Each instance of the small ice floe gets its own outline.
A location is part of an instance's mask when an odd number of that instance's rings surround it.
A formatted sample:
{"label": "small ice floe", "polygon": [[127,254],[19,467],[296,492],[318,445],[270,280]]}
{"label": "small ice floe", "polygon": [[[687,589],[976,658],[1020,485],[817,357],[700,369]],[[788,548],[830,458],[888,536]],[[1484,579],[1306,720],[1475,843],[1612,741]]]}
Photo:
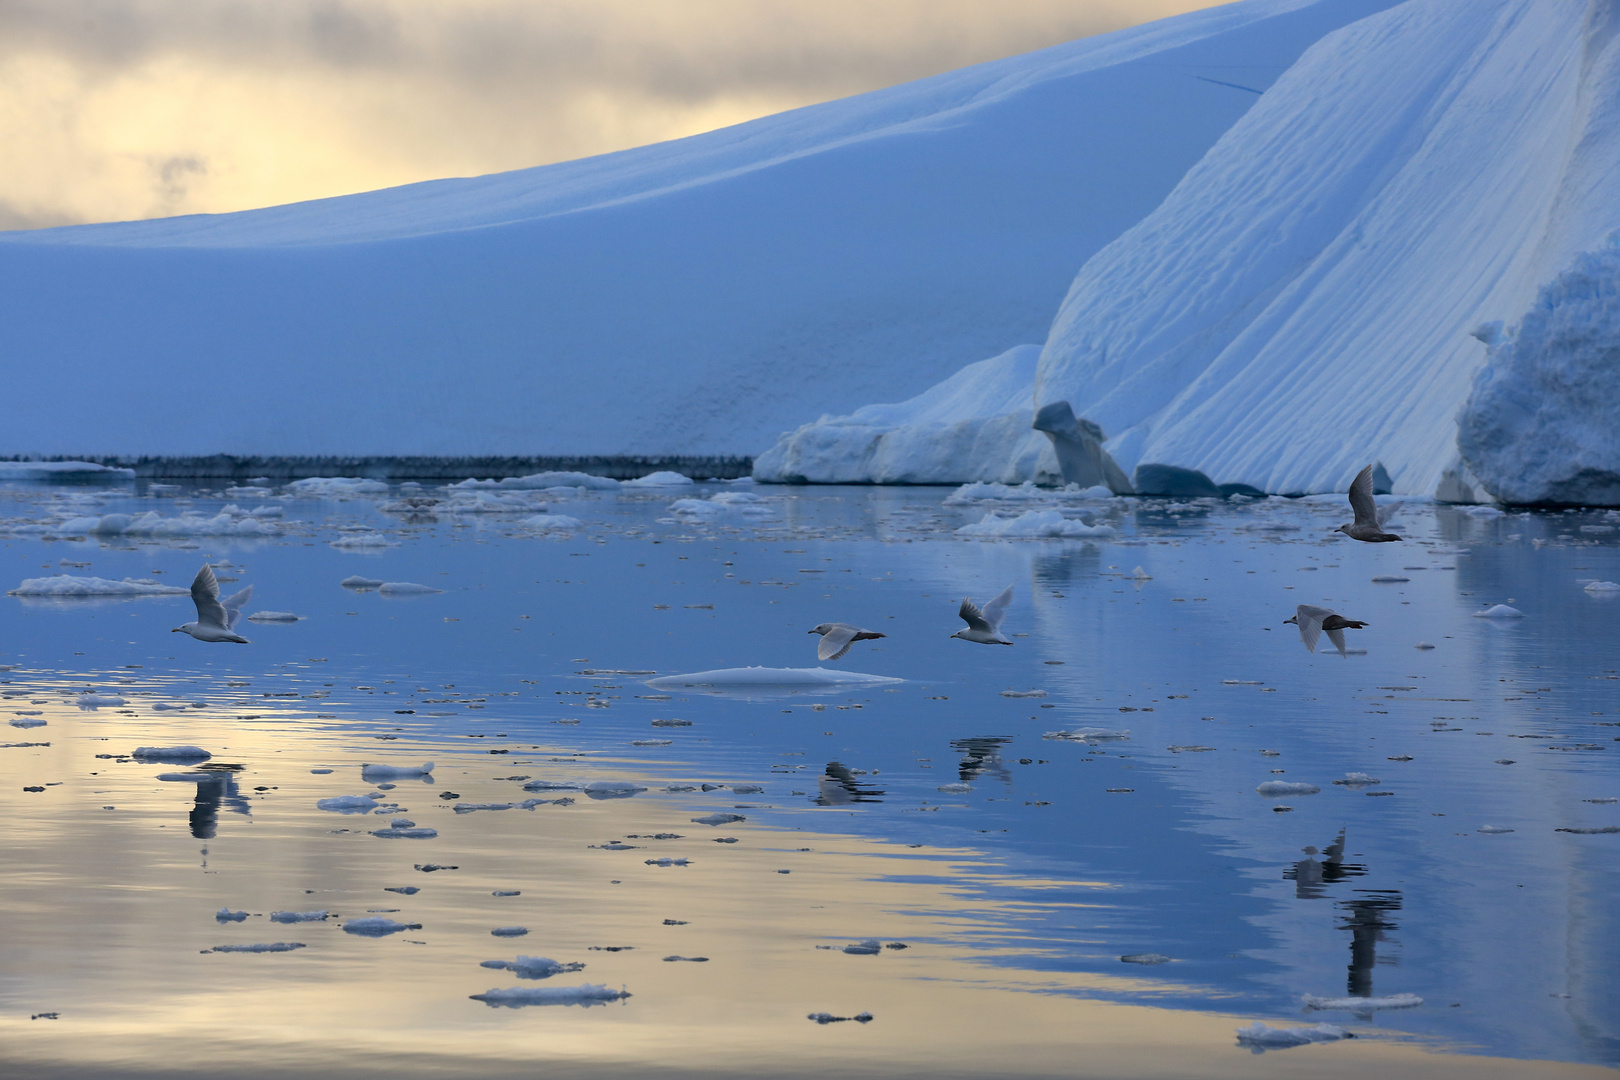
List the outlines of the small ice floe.
{"label": "small ice floe", "polygon": [[851,1017],[839,1016],[825,1012],[807,1014],[807,1018],[821,1025],[851,1021],[864,1024],[872,1021],[874,1017],[870,1012],[863,1011]]}
{"label": "small ice floe", "polygon": [[678,955],[672,955],[661,958],[665,962],[693,962],[704,963],[709,962],[709,958],[701,956],[694,957],[690,957]]}
{"label": "small ice floe", "polygon": [[567,532],[579,529],[582,524],[579,519],[569,515],[543,513],[531,515],[516,523],[521,527],[542,532]]}
{"label": "small ice floe", "polygon": [[666,470],[654,472],[640,478],[621,482],[620,487],[625,488],[654,488],[688,486],[694,483],[692,479],[680,473]]}
{"label": "small ice floe", "polygon": [[1581,835],[1620,834],[1620,826],[1611,825],[1600,827],[1559,827],[1554,830],[1558,832]]}
{"label": "small ice floe", "polygon": [[402,823],[396,818],[395,823],[386,828],[372,831],[371,835],[383,838],[397,838],[428,839],[437,837],[438,833],[435,829],[424,827],[416,827],[413,822]]}
{"label": "small ice floe", "polygon": [[670,718],[665,719],[654,719],[650,722],[651,726],[660,727],[688,727],[692,726],[693,722],[689,720]]}
{"label": "small ice floe", "polygon": [[400,504],[382,507],[382,509],[403,509],[409,512],[425,504],[436,512],[460,514],[543,513],[547,508],[542,495],[529,491],[498,492],[458,490],[452,489],[450,499],[443,501],[415,498]]}
{"label": "small ice floe", "polygon": [[386,583],[380,579],[372,579],[357,575],[353,575],[344,579],[339,583],[341,587],[356,590],[363,590],[376,589]]}
{"label": "small ice floe", "polygon": [[163,763],[186,764],[204,761],[211,759],[212,754],[199,746],[191,745],[180,745],[165,747],[138,747],[129,755],[136,761],[146,763]]}
{"label": "small ice floe", "polygon": [[542,779],[537,779],[524,784],[523,791],[546,791],[579,790],[581,786],[578,782],[553,781]]}
{"label": "small ice floe", "polygon": [[1173,753],[1192,753],[1213,752],[1216,748],[1208,746],[1193,744],[1195,745],[1171,745],[1166,748]]}
{"label": "small ice floe", "polygon": [[317,801],[316,806],[318,810],[346,814],[367,814],[376,809],[380,804],[377,800],[367,795],[352,795],[326,798]]}
{"label": "small ice floe", "polygon": [[823,668],[789,668],[744,667],[712,670],[687,674],[666,676],[648,680],[645,685],[655,688],[712,687],[802,686],[817,687],[848,685],[902,683],[904,679]]}
{"label": "small ice floe", "polygon": [[0,748],[18,748],[47,747],[51,745],[49,742],[0,742]]}
{"label": "small ice floe", "polygon": [[1239,1045],[1249,1047],[1256,1055],[1270,1049],[1282,1049],[1315,1043],[1337,1041],[1355,1036],[1343,1028],[1327,1024],[1302,1027],[1272,1028],[1257,1021],[1247,1027],[1237,1029],[1236,1035]]}
{"label": "small ice floe", "polygon": [[1274,797],[1315,794],[1320,792],[1320,787],[1307,783],[1303,783],[1280,781],[1268,781],[1262,783],[1255,789],[1258,794],[1269,797]]}
{"label": "small ice floe", "polygon": [[442,593],[444,590],[421,584],[409,582],[383,582],[377,588],[378,595],[391,596],[425,595]]}
{"label": "small ice floe", "polygon": [[694,823],[715,826],[737,822],[746,821],[746,816],[719,812],[689,819]]}
{"label": "small ice floe", "polygon": [[215,918],[218,923],[235,922],[240,922],[245,921],[248,916],[248,912],[244,911],[232,911],[227,907],[223,907],[215,913]]}
{"label": "small ice floe", "polygon": [[227,953],[273,953],[288,952],[307,947],[304,943],[292,942],[277,942],[273,943],[243,944],[217,946],[202,952]]}
{"label": "small ice floe", "polygon": [[988,512],[979,522],[963,526],[956,530],[956,535],[979,539],[1033,538],[1108,538],[1116,535],[1116,530],[1108,524],[1086,525],[1082,520],[1066,518],[1056,509],[1032,510],[1010,518]]}
{"label": "small ice floe", "polygon": [[1121,962],[1143,965],[1158,965],[1170,962],[1172,957],[1157,953],[1122,954],[1119,958]]}
{"label": "small ice floe", "polygon": [[471,995],[470,999],[484,1002],[487,1006],[516,1008],[528,1006],[557,1005],[576,1005],[587,1007],[625,999],[632,996],[627,990],[613,990],[604,985],[584,984],[576,987],[518,987],[502,989],[492,989],[483,994]]}
{"label": "small ice floe", "polygon": [[371,783],[376,783],[401,779],[419,778],[430,779],[434,766],[434,762],[426,762],[420,766],[395,766],[373,763],[366,763],[361,766],[362,778]]}
{"label": "small ice floe", "polygon": [[645,791],[649,789],[629,781],[611,780],[597,780],[584,784],[580,789],[587,797],[598,800],[607,799],[628,798]]}
{"label": "small ice floe", "polygon": [[755,493],[741,491],[729,491],[719,493],[707,499],[678,499],[668,509],[678,517],[689,522],[712,522],[728,518],[760,519],[769,517],[776,512],[772,502]]}
{"label": "small ice floe", "polygon": [[[402,887],[384,887],[383,891],[387,891],[404,895],[414,895],[420,891],[419,887],[413,886],[404,886]],[[423,869],[419,865],[416,869]]]}
{"label": "small ice floe", "polygon": [[1304,994],[1302,1002],[1305,1009],[1311,1011],[1339,1011],[1362,1012],[1408,1009],[1420,1006],[1425,1002],[1422,998],[1412,993],[1378,997],[1342,997],[1330,998]]}
{"label": "small ice floe", "polygon": [[866,939],[859,942],[849,944],[844,946],[841,951],[846,954],[853,955],[878,955],[882,950],[881,942],[877,939]]}
{"label": "small ice floe", "polygon": [[522,895],[521,890],[495,890],[490,894],[495,897],[512,897]]}
{"label": "small ice floe", "polygon": [[421,872],[427,873],[458,870],[460,866],[432,863],[427,863],[423,864],[413,864],[413,868]]}
{"label": "small ice floe", "polygon": [[763,786],[755,784],[736,784],[731,787],[732,792],[737,795],[756,794],[763,793],[764,789]]}
{"label": "small ice floe", "polygon": [[673,745],[673,741],[666,739],[639,739],[630,741],[629,745],[636,747],[663,747]]}
{"label": "small ice floe", "polygon": [[124,697],[117,695],[86,692],[78,696],[75,700],[75,704],[82,710],[94,710],[101,707],[118,707],[126,705],[127,701]]}
{"label": "small ice floe", "polygon": [[303,922],[324,921],[330,917],[331,913],[326,910],[304,912],[276,911],[271,913],[269,917],[272,922],[290,924]]}
{"label": "small ice floe", "polygon": [[1523,612],[1506,604],[1498,604],[1472,614],[1475,618],[1508,619],[1525,617]]}
{"label": "small ice floe", "polygon": [[1377,575],[1370,579],[1372,583],[1405,583],[1410,581],[1409,577],[1397,575]]}
{"label": "small ice floe", "polygon": [[1049,740],[1074,741],[1093,744],[1102,742],[1130,740],[1130,733],[1128,729],[1116,730],[1088,727],[1083,727],[1070,731],[1046,732],[1042,737]]}
{"label": "small ice floe", "polygon": [[1371,786],[1381,784],[1381,780],[1361,772],[1348,772],[1344,778],[1332,781],[1334,785],[1356,788]]}
{"label": "small ice floe", "polygon": [[529,929],[523,926],[507,926],[493,929],[490,931],[491,935],[499,937],[515,937],[528,935]]}
{"label": "small ice floe", "polygon": [[10,726],[24,729],[40,727],[47,725],[47,721],[38,717],[37,715],[19,715],[9,721]]}
{"label": "small ice floe", "polygon": [[289,612],[265,611],[258,611],[246,617],[248,621],[264,623],[292,623],[300,621],[305,617]]}
{"label": "small ice floe", "polygon": [[973,790],[972,786],[966,783],[950,783],[937,786],[936,790],[943,793],[956,794],[967,793]]}
{"label": "small ice floe", "polygon": [[1593,581],[1586,585],[1584,591],[1595,594],[1620,594],[1620,584],[1608,581]]}
{"label": "small ice floe", "polygon": [[120,581],[98,578],[61,574],[48,577],[26,579],[16,588],[8,591],[7,595],[23,597],[51,597],[70,598],[93,597],[132,597],[178,595],[188,593],[187,589],[160,584],[152,581],[127,578]]}
{"label": "small ice floe", "polygon": [[1040,689],[1025,691],[1008,690],[999,691],[999,696],[1010,698],[1044,698],[1048,696],[1047,691]]}
{"label": "small ice floe", "polygon": [[1596,797],[1583,799],[1582,801],[1590,804],[1605,805],[1612,805],[1620,803],[1620,799],[1613,797]]}
{"label": "small ice floe", "polygon": [[342,537],[329,543],[330,547],[339,550],[380,550],[400,546],[398,542],[376,532],[367,532]]}
{"label": "small ice floe", "polygon": [[564,963],[545,957],[518,956],[513,961],[497,960],[487,960],[480,963],[483,968],[508,970],[521,979],[538,980],[548,978],[556,974],[576,972],[584,968],[585,964],[577,962]]}
{"label": "small ice floe", "polygon": [[363,495],[388,493],[388,486],[385,482],[357,477],[312,477],[291,482],[287,486],[288,491],[303,497],[316,498],[343,499]]}
{"label": "small ice floe", "polygon": [[1435,647],[1433,644],[1426,641],[1420,641],[1413,646],[1415,649],[1423,651],[1433,650]]}
{"label": "small ice floe", "polygon": [[664,867],[684,867],[690,865],[690,860],[686,858],[677,858],[661,857],[663,858],[648,859],[644,860],[645,865]]}
{"label": "small ice floe", "polygon": [[614,490],[621,486],[621,482],[615,479],[571,471],[547,471],[519,477],[508,477],[500,480],[484,479],[468,479],[449,486],[454,489],[498,488],[539,490],[544,491],[555,489]]}
{"label": "small ice floe", "polygon": [[166,539],[203,537],[270,537],[279,535],[278,528],[244,512],[235,506],[226,506],[217,516],[210,517],[189,511],[175,518],[165,518],[154,511],[138,515],[118,514],[72,518],[57,526],[57,532],[103,536],[124,536]]}

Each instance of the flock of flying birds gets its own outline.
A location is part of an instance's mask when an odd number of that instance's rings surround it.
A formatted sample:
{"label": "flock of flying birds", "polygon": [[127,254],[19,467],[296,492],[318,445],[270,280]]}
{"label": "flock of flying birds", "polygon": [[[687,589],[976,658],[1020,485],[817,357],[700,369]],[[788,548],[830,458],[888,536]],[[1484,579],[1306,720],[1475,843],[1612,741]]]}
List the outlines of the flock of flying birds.
{"label": "flock of flying birds", "polygon": [[[252,584],[222,600],[218,582],[212,568],[204,564],[190,587],[198,618],[171,631],[185,633],[202,642],[250,643],[234,631],[242,610],[254,590]],[[1403,538],[1384,530],[1384,515],[1374,501],[1373,466],[1369,464],[1354,478],[1347,495],[1355,520],[1336,529],[1353,539],[1371,543],[1398,541]],[[981,644],[1013,645],[999,630],[1014,595],[1012,584],[981,608],[970,599],[963,598],[958,616],[968,625],[951,637]],[[1302,604],[1285,623],[1296,625],[1308,650],[1313,654],[1324,632],[1342,657],[1347,655],[1343,630],[1365,628],[1366,622],[1348,619],[1324,607]],[[820,636],[816,654],[821,661],[842,659],[858,641],[884,638],[888,635],[841,622],[819,624],[808,632]]]}

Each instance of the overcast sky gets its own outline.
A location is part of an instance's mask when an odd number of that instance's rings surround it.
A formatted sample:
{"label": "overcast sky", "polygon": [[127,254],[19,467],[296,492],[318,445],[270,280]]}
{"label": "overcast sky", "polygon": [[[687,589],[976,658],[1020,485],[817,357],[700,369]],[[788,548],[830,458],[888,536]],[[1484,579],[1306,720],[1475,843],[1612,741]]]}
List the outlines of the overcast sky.
{"label": "overcast sky", "polygon": [[0,0],[0,229],[233,210],[353,192],[444,176],[473,175],[554,162],[677,137],[1203,7],[1213,0]]}

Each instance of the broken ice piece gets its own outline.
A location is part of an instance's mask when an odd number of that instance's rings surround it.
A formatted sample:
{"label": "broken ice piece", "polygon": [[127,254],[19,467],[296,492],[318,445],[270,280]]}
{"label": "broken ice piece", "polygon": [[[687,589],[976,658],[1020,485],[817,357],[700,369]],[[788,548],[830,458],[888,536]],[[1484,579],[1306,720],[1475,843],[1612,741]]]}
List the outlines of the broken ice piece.
{"label": "broken ice piece", "polygon": [[714,813],[700,817],[689,819],[695,823],[713,826],[738,822],[746,820],[745,816],[741,815],[722,813]]}
{"label": "broken ice piece", "polygon": [[627,990],[612,990],[604,985],[585,984],[577,987],[522,987],[490,990],[483,994],[469,996],[473,1000],[479,1000],[491,1007],[506,1007],[515,1008],[533,1005],[576,1005],[587,1007],[627,998],[632,995]]}
{"label": "broken ice piece", "polygon": [[1320,793],[1320,788],[1311,784],[1280,781],[1268,781],[1262,783],[1255,789],[1258,794],[1269,797],[1276,797],[1294,795],[1306,795]]}
{"label": "broken ice piece", "polygon": [[492,929],[490,932],[492,936],[503,937],[514,937],[528,935],[528,928],[521,926],[509,926]]}
{"label": "broken ice piece", "polygon": [[357,936],[380,937],[406,930],[421,929],[422,923],[403,923],[381,916],[373,916],[349,921],[342,925],[344,932]]}
{"label": "broken ice piece", "polygon": [[232,911],[227,907],[222,907],[215,915],[216,921],[220,923],[231,922],[243,922],[248,916],[247,911]]}
{"label": "broken ice piece", "polygon": [[842,951],[847,954],[854,955],[877,955],[881,950],[881,943],[876,939],[867,939],[860,942],[844,946]]}
{"label": "broken ice piece", "polygon": [[1344,786],[1353,788],[1377,785],[1382,781],[1362,772],[1350,772],[1342,779],[1331,781],[1335,785]]}
{"label": "broken ice piece", "polygon": [[319,911],[301,912],[280,911],[272,912],[269,917],[272,922],[287,924],[303,922],[324,921],[330,917],[330,913],[324,909]]}
{"label": "broken ice piece", "polygon": [[1124,954],[1119,959],[1123,962],[1142,965],[1157,965],[1170,962],[1171,958],[1165,955],[1156,953]]}
{"label": "broken ice piece", "polygon": [[1237,1029],[1236,1035],[1239,1045],[1246,1046],[1258,1054],[1268,1049],[1289,1048],[1313,1043],[1334,1041],[1354,1037],[1347,1030],[1333,1025],[1323,1024],[1305,1027],[1272,1028],[1257,1021],[1247,1027]]}

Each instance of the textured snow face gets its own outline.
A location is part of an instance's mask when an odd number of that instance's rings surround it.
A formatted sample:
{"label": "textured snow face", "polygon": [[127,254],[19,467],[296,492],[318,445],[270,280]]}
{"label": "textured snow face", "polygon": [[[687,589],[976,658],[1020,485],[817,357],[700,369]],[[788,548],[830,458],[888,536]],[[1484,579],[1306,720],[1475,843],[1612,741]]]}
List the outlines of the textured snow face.
{"label": "textured snow face", "polygon": [[1487,364],[1475,378],[1473,390],[1458,419],[1458,441],[1464,462],[1492,496],[1505,503],[1573,503],[1620,506],[1620,235],[1612,235],[1600,249],[1578,256],[1573,266],[1540,290],[1535,302],[1516,327],[1504,332],[1499,325],[1479,328],[1489,347]]}
{"label": "textured snow face", "polygon": [[[434,183],[252,212],[13,234],[0,238],[0,289],[6,319],[7,393],[0,396],[0,452],[403,455],[757,454],[787,428],[875,401],[899,401],[1014,343],[1041,340],[1078,264],[1153,209],[1213,142],[1254,104],[1266,81],[1324,33],[1395,0],[1249,0],[639,150],[496,176]],[[229,356],[232,398],[252,408],[220,408],[217,372]],[[72,424],[31,404],[74,401]]]}
{"label": "textured snow face", "polygon": [[[1218,483],[1242,482],[1273,493],[1340,491],[1367,461],[1383,461],[1398,493],[1431,493],[1456,456],[1456,415],[1485,356],[1468,331],[1484,321],[1519,318],[1542,285],[1620,224],[1619,43],[1607,3],[1542,4],[1531,0],[1412,0],[1328,35],[1304,55],[1189,173],[1159,208],[1084,265],[1053,324],[1038,374],[1036,405],[1065,399],[1112,436],[1107,448],[1127,471],[1144,462],[1200,469]],[[1546,421],[1559,424],[1555,398],[1546,397]],[[1486,386],[1480,406],[1503,414]]]}

